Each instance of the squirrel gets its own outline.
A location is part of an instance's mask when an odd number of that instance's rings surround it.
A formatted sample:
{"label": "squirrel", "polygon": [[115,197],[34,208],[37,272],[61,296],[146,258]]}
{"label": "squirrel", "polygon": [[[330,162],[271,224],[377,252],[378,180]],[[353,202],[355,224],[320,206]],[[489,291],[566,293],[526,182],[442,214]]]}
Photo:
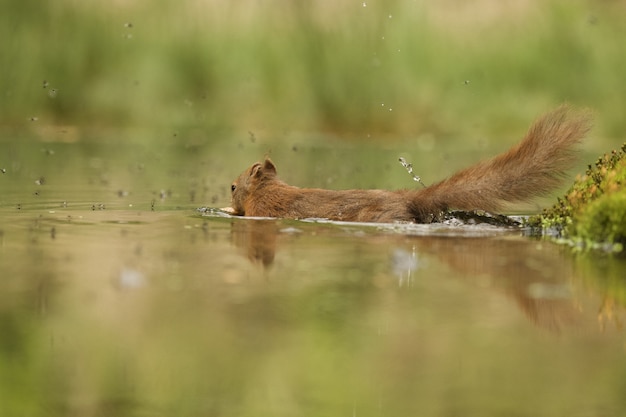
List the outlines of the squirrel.
{"label": "squirrel", "polygon": [[560,184],[566,170],[575,162],[574,148],[590,130],[590,116],[585,112],[574,112],[565,104],[537,119],[520,143],[503,153],[457,172],[448,178],[422,189],[393,191],[357,189],[351,190],[334,190],[303,188],[289,185],[278,178],[275,164],[268,158],[249,167],[231,184],[232,196],[231,206],[224,210],[234,215],[244,216],[300,219],[307,218],[322,218],[338,221],[390,223],[395,222],[428,223],[441,220],[443,215],[450,210],[497,212],[506,203],[521,202],[547,193]]}

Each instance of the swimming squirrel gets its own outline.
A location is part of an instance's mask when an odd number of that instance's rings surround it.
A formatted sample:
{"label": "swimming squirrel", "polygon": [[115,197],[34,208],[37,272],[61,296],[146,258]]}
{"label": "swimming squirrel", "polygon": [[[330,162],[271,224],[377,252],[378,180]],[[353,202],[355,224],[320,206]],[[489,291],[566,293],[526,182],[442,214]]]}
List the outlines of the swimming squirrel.
{"label": "swimming squirrel", "polygon": [[590,130],[590,118],[587,112],[574,112],[565,104],[539,118],[530,128],[523,140],[506,152],[457,172],[448,178],[422,189],[389,191],[385,190],[333,190],[302,188],[289,185],[278,178],[275,164],[269,159],[256,163],[246,170],[232,183],[232,206],[226,209],[231,215],[301,219],[306,218],[323,218],[340,221],[371,222],[407,222],[428,223],[441,220],[443,214],[452,209],[467,211],[480,210],[493,213],[501,209],[504,203],[521,202],[547,193],[561,183],[564,173],[575,161],[574,148]]}

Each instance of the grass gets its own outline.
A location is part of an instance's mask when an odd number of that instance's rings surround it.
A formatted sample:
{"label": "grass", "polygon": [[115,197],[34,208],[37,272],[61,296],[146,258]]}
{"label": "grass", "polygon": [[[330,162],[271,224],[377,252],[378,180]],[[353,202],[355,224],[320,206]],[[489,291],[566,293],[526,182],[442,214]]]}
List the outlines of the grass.
{"label": "grass", "polygon": [[524,128],[534,116],[564,101],[596,110],[601,137],[621,136],[626,123],[622,117],[626,92],[621,69],[626,67],[626,45],[622,42],[626,29],[619,17],[624,5],[609,3],[594,4],[578,1],[523,2],[510,9],[493,0],[469,4],[452,0],[438,3],[360,1],[276,3],[268,2],[184,2],[84,3],[68,0],[44,3],[31,0],[16,3],[3,0],[0,4],[0,35],[6,40],[0,48],[5,64],[0,80],[2,127],[24,127],[34,116],[40,124],[81,126],[85,128],[125,127],[229,129],[274,131],[297,130],[337,133],[347,135],[409,136],[429,132],[439,135],[480,130],[481,134],[499,134]]}

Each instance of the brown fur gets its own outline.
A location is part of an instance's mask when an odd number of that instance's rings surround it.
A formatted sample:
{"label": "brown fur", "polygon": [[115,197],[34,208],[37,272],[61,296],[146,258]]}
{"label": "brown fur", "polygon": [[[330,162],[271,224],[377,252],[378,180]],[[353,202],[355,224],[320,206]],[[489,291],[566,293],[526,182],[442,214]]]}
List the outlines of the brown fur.
{"label": "brown fur", "polygon": [[521,202],[546,193],[559,185],[564,173],[574,162],[573,148],[590,129],[589,117],[585,114],[573,114],[567,106],[562,106],[540,118],[533,124],[522,141],[506,152],[455,173],[451,177],[423,189],[391,191],[381,190],[332,190],[301,188],[286,184],[277,177],[275,165],[268,158],[262,163],[256,163],[241,174],[232,184],[232,212],[237,215],[261,217],[297,218],[323,218],[342,221],[378,222],[408,221],[421,223],[436,220],[448,209],[497,211],[506,202]]}

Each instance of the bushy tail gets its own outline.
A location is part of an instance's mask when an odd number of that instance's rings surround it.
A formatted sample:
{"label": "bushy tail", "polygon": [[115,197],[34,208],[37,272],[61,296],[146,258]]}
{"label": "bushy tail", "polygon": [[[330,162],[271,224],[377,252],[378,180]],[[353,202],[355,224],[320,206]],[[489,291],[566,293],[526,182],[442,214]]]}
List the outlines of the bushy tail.
{"label": "bushy tail", "polygon": [[523,140],[518,144],[506,152],[458,172],[446,179],[414,193],[410,208],[417,220],[426,221],[434,215],[447,209],[498,211],[505,202],[520,202],[549,192],[561,183],[565,172],[575,162],[574,147],[591,130],[590,115],[586,112],[574,112],[565,104],[538,119],[531,127]]}

